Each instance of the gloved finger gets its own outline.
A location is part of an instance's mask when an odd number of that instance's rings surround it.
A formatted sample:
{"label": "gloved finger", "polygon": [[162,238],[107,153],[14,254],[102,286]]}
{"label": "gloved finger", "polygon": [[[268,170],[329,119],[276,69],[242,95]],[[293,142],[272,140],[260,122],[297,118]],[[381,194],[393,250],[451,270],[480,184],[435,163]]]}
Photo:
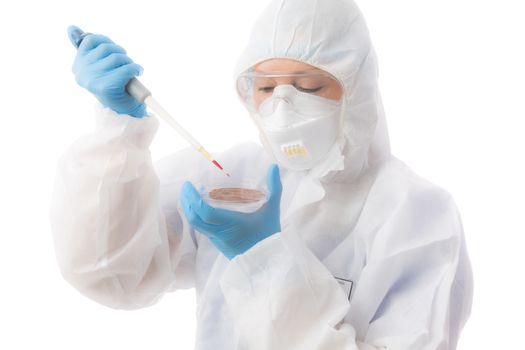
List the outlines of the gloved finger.
{"label": "gloved finger", "polygon": [[216,225],[209,224],[203,221],[193,209],[189,201],[182,195],[180,200],[183,210],[188,221],[192,226],[200,232],[204,234],[208,235],[218,229]]}
{"label": "gloved finger", "polygon": [[91,68],[95,71],[100,73],[106,73],[121,66],[129,64],[134,62],[127,55],[120,53],[114,53],[101,60],[91,65]]}
{"label": "gloved finger", "polygon": [[[106,72],[102,71],[91,74],[98,77],[95,79],[85,79],[77,78],[77,82],[84,87],[97,96],[113,96],[120,95],[125,98],[127,96],[121,94],[127,93],[125,88],[127,84],[133,77],[141,74],[142,68],[139,64],[131,63],[110,70]],[[85,75],[89,76],[90,74],[82,74],[79,76],[82,77]],[[127,95],[131,98],[131,96]]]}
{"label": "gloved finger", "polygon": [[83,55],[103,43],[113,43],[113,41],[107,37],[103,35],[97,34],[90,34],[85,37],[82,41],[78,49],[78,53]]}
{"label": "gloved finger", "polygon": [[112,43],[101,43],[100,45],[86,53],[83,57],[83,60],[88,64],[99,61],[112,54],[117,53],[122,54],[126,54],[126,50],[120,46],[116,44]]}
{"label": "gloved finger", "polygon": [[126,85],[133,77],[141,75],[144,69],[139,65],[135,63],[130,63],[118,67],[114,69],[110,70],[104,78],[106,80],[111,82],[113,86],[118,87],[121,89],[125,88]]}
{"label": "gloved finger", "polygon": [[222,224],[228,222],[230,222],[232,218],[229,211],[218,208],[215,208],[207,204],[202,198],[198,192],[190,182],[184,182],[182,193],[189,202],[192,207],[203,221],[207,223],[214,224]]}
{"label": "gloved finger", "polygon": [[267,199],[270,204],[279,204],[280,202],[282,190],[282,186],[280,178],[280,172],[278,167],[276,164],[272,164],[269,169],[267,175],[268,198]]}

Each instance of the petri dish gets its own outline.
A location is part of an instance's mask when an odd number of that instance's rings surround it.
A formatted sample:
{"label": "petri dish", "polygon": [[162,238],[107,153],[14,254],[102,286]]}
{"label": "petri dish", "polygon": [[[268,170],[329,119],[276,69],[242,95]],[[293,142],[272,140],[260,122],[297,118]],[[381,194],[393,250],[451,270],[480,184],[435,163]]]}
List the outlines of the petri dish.
{"label": "petri dish", "polygon": [[215,182],[203,185],[200,186],[199,191],[204,200],[213,207],[242,212],[253,212],[259,209],[267,201],[266,196],[267,192],[266,188],[251,182],[243,181],[230,181]]}

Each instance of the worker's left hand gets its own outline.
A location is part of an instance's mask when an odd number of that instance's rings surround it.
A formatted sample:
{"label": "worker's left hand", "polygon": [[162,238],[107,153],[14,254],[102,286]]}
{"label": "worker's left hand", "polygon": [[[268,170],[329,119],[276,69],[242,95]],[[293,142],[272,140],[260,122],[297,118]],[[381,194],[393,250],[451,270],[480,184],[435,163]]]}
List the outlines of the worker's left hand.
{"label": "worker's left hand", "polygon": [[182,189],[181,200],[182,207],[189,222],[197,230],[208,237],[213,244],[230,260],[236,256],[245,252],[260,241],[276,233],[281,231],[280,222],[280,203],[282,188],[278,165],[272,165],[268,171],[267,181],[268,189],[267,202],[258,210],[252,213],[242,213],[213,207],[204,202],[197,190],[190,182],[185,182]]}

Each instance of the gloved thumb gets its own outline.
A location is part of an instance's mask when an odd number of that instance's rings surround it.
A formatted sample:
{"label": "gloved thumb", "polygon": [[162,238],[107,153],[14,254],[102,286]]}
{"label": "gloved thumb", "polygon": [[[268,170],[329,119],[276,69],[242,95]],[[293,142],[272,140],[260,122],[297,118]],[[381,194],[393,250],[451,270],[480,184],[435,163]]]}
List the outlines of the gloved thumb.
{"label": "gloved thumb", "polygon": [[282,191],[282,186],[280,178],[280,173],[279,168],[276,164],[272,164],[269,169],[267,175],[268,198],[268,202],[271,204],[276,205],[280,204],[281,195]]}
{"label": "gloved thumb", "polygon": [[92,33],[87,33],[83,31],[78,27],[73,25],[70,25],[67,29],[68,37],[74,47],[78,49],[80,44],[84,38],[85,37],[91,34]]}

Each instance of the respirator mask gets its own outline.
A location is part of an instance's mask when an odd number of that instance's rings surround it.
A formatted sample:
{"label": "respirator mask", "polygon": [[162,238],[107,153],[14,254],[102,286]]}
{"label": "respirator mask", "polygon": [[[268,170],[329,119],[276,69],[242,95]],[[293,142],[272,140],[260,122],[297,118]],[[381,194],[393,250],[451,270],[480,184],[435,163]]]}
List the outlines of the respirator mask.
{"label": "respirator mask", "polygon": [[309,170],[321,162],[336,142],[342,131],[342,88],[339,82],[329,74],[321,70],[313,69],[309,71],[292,73],[286,72],[263,72],[249,71],[240,75],[237,82],[237,88],[239,95],[250,112],[259,129],[261,141],[266,149],[275,157],[279,164],[291,170],[298,171]]}

